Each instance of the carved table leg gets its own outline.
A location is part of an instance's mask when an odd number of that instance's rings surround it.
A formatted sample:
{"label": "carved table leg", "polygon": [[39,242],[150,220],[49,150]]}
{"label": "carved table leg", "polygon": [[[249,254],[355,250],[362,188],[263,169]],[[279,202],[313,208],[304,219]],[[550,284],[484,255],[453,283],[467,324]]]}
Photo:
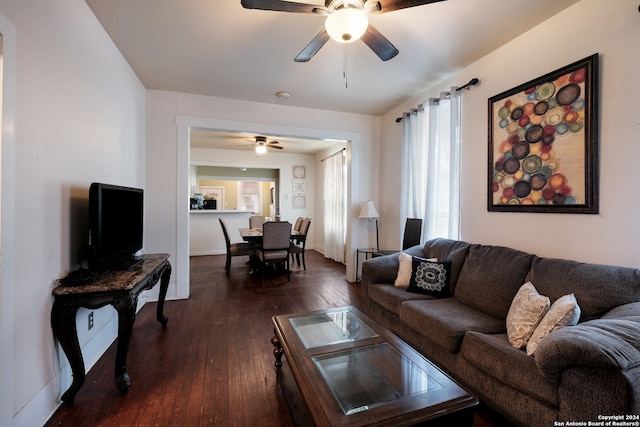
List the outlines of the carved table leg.
{"label": "carved table leg", "polygon": [[161,274],[161,278],[159,296],[157,307],[157,319],[164,327],[168,322],[168,318],[164,316],[163,312],[164,304],[169,282],[171,271],[171,266],[169,262],[166,262],[165,268],[163,270]]}
{"label": "carved table leg", "polygon": [[118,296],[113,304],[118,313],[118,338],[116,354],[115,373],[115,382],[116,386],[123,395],[127,393],[131,384],[131,380],[126,368],[126,359],[136,313],[137,298],[130,295]]}
{"label": "carved table leg", "polygon": [[271,338],[271,342],[274,347],[274,348],[273,352],[276,360],[275,363],[275,368],[276,370],[282,366],[282,356],[284,352],[280,342],[276,334]]}
{"label": "carved table leg", "polygon": [[53,303],[51,318],[53,332],[61,346],[69,362],[72,372],[73,378],[73,382],[66,392],[62,395],[61,400],[69,404],[73,404],[75,396],[85,381],[85,368],[81,351],[77,337],[76,320],[76,316],[78,305],[70,301],[62,302],[57,297]]}

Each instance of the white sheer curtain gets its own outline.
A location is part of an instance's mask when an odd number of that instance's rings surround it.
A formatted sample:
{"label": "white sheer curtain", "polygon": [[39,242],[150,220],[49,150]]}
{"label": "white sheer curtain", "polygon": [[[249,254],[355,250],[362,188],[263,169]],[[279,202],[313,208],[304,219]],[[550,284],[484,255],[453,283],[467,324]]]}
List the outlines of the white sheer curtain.
{"label": "white sheer curtain", "polygon": [[423,218],[423,241],[438,237],[458,239],[460,235],[460,163],[461,159],[460,148],[460,96],[454,87],[450,92],[443,93],[439,98],[430,99],[426,111],[423,105],[403,115],[403,134],[401,215],[405,218]]}
{"label": "white sheer curtain", "polygon": [[324,256],[335,261],[344,263],[345,259],[346,233],[346,173],[345,150],[340,151],[323,160],[324,189],[323,193],[324,209]]}

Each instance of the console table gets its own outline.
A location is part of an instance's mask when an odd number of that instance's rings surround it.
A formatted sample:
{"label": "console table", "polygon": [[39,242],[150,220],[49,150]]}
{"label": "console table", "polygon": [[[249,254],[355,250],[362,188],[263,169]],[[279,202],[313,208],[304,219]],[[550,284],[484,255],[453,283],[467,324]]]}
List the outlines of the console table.
{"label": "console table", "polygon": [[54,301],[51,316],[52,329],[70,363],[73,376],[73,381],[70,387],[61,397],[62,401],[72,404],[77,393],[85,381],[85,367],[77,336],[76,321],[76,314],[79,307],[95,309],[111,304],[118,312],[118,335],[115,368],[115,384],[122,394],[127,394],[131,381],[125,365],[131,335],[136,315],[136,310],[139,292],[153,288],[160,279],[160,290],[156,318],[165,327],[169,319],[162,313],[171,271],[168,254],[150,254],[143,256],[143,262],[129,270],[117,271],[100,274],[98,278],[90,283],[79,285],[65,285],[61,284],[53,289]]}

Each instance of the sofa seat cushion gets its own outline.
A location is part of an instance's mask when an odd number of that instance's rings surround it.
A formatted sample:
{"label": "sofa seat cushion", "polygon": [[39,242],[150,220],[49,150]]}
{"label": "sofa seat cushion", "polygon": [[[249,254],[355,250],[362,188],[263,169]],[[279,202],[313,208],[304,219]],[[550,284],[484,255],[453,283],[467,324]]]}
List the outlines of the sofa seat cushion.
{"label": "sofa seat cushion", "polygon": [[431,296],[407,292],[405,288],[397,287],[387,284],[371,284],[368,291],[370,299],[379,305],[399,316],[400,312],[400,308],[402,303],[409,300],[419,300],[432,299],[435,297]]}
{"label": "sofa seat cushion", "polygon": [[557,385],[540,371],[536,365],[534,358],[526,355],[524,351],[514,348],[509,342],[506,334],[487,334],[471,331],[465,335],[461,349],[462,356],[470,363],[501,382],[535,398],[543,401],[555,407],[558,407],[558,400]]}
{"label": "sofa seat cushion", "polygon": [[466,331],[478,331],[488,333],[498,333],[505,332],[505,324],[504,319],[499,319],[488,315],[472,307],[462,304],[454,298],[406,301],[401,304],[400,317],[404,324],[439,344],[443,348],[452,353],[458,353]]}

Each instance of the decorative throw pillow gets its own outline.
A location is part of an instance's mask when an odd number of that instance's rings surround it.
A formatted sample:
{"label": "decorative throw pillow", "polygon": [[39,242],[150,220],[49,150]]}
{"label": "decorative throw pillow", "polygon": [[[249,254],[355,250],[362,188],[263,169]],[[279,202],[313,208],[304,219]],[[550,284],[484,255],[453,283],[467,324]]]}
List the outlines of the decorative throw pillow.
{"label": "decorative throw pillow", "polygon": [[412,257],[412,271],[409,285],[406,291],[429,295],[441,298],[450,296],[449,283],[451,272],[451,261],[446,260],[441,262],[433,261],[427,259],[416,257]]}
{"label": "decorative throw pillow", "polygon": [[524,348],[536,327],[550,307],[550,301],[548,297],[539,294],[531,282],[528,282],[521,286],[514,298],[509,309],[506,320],[507,337],[510,344],[517,349]]}
{"label": "decorative throw pillow", "polygon": [[552,332],[567,326],[571,326],[576,325],[580,317],[581,311],[574,294],[569,294],[560,298],[553,303],[548,311],[535,329],[527,344],[526,349],[528,355],[533,355],[540,341],[547,335]]}
{"label": "decorative throw pillow", "polygon": [[[395,286],[400,287],[407,287],[410,282],[412,271],[412,256],[402,251],[399,255],[399,267],[397,277],[394,283]],[[437,258],[430,258],[429,261],[437,261]]]}
{"label": "decorative throw pillow", "polygon": [[394,283],[395,286],[400,287],[405,287],[409,285],[412,268],[411,261],[412,263],[412,257],[402,251],[399,255],[399,267],[397,277]]}

